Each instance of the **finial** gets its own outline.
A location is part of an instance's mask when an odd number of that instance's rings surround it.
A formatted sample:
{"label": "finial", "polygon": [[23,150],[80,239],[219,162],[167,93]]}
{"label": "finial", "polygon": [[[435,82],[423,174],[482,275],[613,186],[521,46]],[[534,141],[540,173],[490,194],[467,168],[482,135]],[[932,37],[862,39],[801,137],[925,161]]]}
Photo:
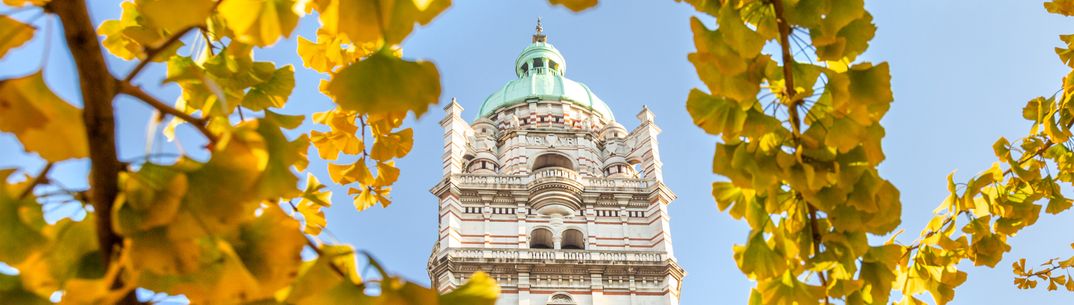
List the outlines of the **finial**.
{"label": "finial", "polygon": [[531,41],[535,43],[538,42],[546,42],[546,37],[543,33],[543,29],[541,16],[537,18],[536,32],[533,36],[533,41]]}

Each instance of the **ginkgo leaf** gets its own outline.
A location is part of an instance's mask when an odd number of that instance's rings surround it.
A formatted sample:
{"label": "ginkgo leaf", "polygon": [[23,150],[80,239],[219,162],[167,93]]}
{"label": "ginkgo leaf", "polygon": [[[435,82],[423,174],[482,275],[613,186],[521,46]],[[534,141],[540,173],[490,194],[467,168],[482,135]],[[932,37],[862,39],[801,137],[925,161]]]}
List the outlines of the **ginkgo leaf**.
{"label": "ginkgo leaf", "polygon": [[486,273],[479,271],[472,274],[466,283],[449,293],[440,296],[439,301],[440,305],[494,305],[500,293],[500,286]]}
{"label": "ginkgo leaf", "polygon": [[[303,267],[286,298],[286,302],[290,304],[306,305],[329,304],[338,302],[342,304],[368,304],[370,298],[365,295],[363,290],[357,284],[362,281],[357,272],[355,251],[352,247],[344,245],[324,245],[320,249],[317,259]],[[341,277],[336,269],[346,273],[346,277]]]}
{"label": "ginkgo leaf", "polygon": [[353,42],[357,44],[374,43],[385,45],[392,45],[399,44],[413,29],[415,23],[425,25],[451,5],[451,0],[319,0],[317,5],[323,30],[333,35],[344,34]]}
{"label": "ginkgo leaf", "polygon": [[62,290],[65,282],[77,276],[87,277],[97,277],[103,275],[104,269],[101,265],[102,259],[98,250],[94,217],[91,215],[81,221],[73,221],[69,219],[64,219],[51,226],[45,227],[43,234],[49,238],[48,251],[39,251],[14,267],[20,270],[23,277],[23,283],[27,289],[42,295],[48,295],[57,290]]}
{"label": "ginkgo leaf", "polygon": [[349,189],[348,194],[355,195],[353,201],[356,210],[361,211],[365,210],[374,205],[378,202],[377,198],[374,193],[375,192],[369,188],[371,187],[362,187],[358,188],[353,188]]}
{"label": "ginkgo leaf", "polygon": [[385,135],[376,137],[372,150],[370,152],[370,157],[376,160],[385,161],[394,158],[403,157],[409,153],[413,146],[413,129],[407,128],[402,130]]}
{"label": "ginkgo leaf", "polygon": [[259,84],[255,85],[249,89],[242,101],[242,106],[255,111],[259,111],[264,110],[270,107],[279,108],[283,108],[295,85],[294,72],[292,65],[287,65],[276,70],[270,78]]}
{"label": "ginkgo leaf", "polygon": [[1046,10],[1050,13],[1056,14],[1060,14],[1066,16],[1074,16],[1074,0],[1051,0],[1053,1],[1044,2],[1043,5]]}
{"label": "ginkgo leaf", "polygon": [[11,304],[36,305],[49,305],[53,304],[48,298],[40,296],[29,291],[24,288],[19,275],[12,275],[0,273],[0,299]]}
{"label": "ginkgo leaf", "polygon": [[227,23],[228,27],[233,31],[239,41],[263,47],[274,44],[281,37],[289,37],[297,24],[299,17],[293,10],[295,0],[228,0],[222,2],[217,9],[219,13]]}
{"label": "ginkgo leaf", "polygon": [[[101,43],[110,53],[125,60],[131,60],[136,58],[143,59],[146,55],[146,49],[158,47],[167,40],[165,31],[149,24],[139,10],[136,3],[132,1],[121,2],[122,12],[118,20],[106,20],[97,28],[97,33],[106,37]],[[168,48],[157,53],[158,55],[150,60],[156,61],[163,61],[174,55],[176,50],[184,44],[179,42],[173,44]]]}
{"label": "ginkgo leaf", "polygon": [[20,245],[16,247],[0,247],[0,261],[10,265],[19,263],[46,245],[47,239],[41,231],[46,225],[40,205],[31,198],[18,198],[25,186],[18,187],[4,183],[15,170],[3,169],[0,173],[0,244],[7,245]]}
{"label": "ginkgo leaf", "polygon": [[136,172],[121,173],[120,180],[121,194],[113,207],[113,228],[117,233],[126,235],[134,232],[143,231],[171,223],[179,211],[180,203],[188,188],[188,182],[185,173],[175,168],[146,163]]}
{"label": "ginkgo leaf", "polygon": [[598,4],[598,0],[549,0],[549,3],[556,5],[560,5],[565,7],[575,12],[580,12],[590,8],[594,7]]}
{"label": "ginkgo leaf", "polygon": [[742,129],[747,117],[746,112],[735,102],[724,98],[714,97],[696,89],[692,89],[689,94],[686,105],[687,110],[693,119],[695,125],[699,126],[708,133],[716,135],[723,135],[727,138],[733,138],[738,137],[739,133]]}
{"label": "ginkgo leaf", "polygon": [[363,60],[342,69],[330,80],[327,88],[334,100],[342,109],[364,113],[372,113],[410,111],[419,117],[426,111],[429,105],[437,103],[441,94],[439,72],[432,63],[421,61],[415,62],[407,61],[383,52],[379,52]]}
{"label": "ginkgo leaf", "polygon": [[204,304],[208,303],[239,304],[254,301],[259,294],[259,284],[257,280],[245,267],[242,261],[229,244],[223,240],[204,238],[197,247],[200,254],[199,263],[199,268],[189,273],[183,274],[169,274],[163,275],[146,272],[142,272],[139,277],[140,287],[174,295],[183,294],[193,303]]}
{"label": "ginkgo leaf", "polygon": [[299,223],[285,214],[278,207],[268,207],[256,219],[240,227],[237,238],[231,242],[234,246],[235,252],[239,257],[245,267],[258,282],[259,293],[251,298],[256,299],[271,297],[276,291],[289,285],[296,277],[302,262],[301,252],[306,243],[306,238],[299,229]]}
{"label": "ginkgo leaf", "polygon": [[19,47],[28,41],[33,37],[36,28],[18,21],[5,15],[0,15],[0,58],[4,57],[9,50]]}
{"label": "ginkgo leaf", "polygon": [[157,27],[174,34],[185,28],[196,26],[204,25],[215,5],[212,0],[184,0],[180,1],[168,0],[136,0],[135,2],[141,15],[145,17],[146,21]]}
{"label": "ginkgo leaf", "polygon": [[746,245],[736,245],[734,248],[734,257],[739,266],[740,270],[756,280],[762,280],[782,274],[787,267],[783,258],[773,250],[766,242],[763,235],[760,231],[754,231]]}
{"label": "ginkgo leaf", "polygon": [[26,151],[38,153],[44,159],[55,162],[73,158],[80,158],[88,156],[88,148],[81,110],[63,101],[51,91],[45,83],[39,71],[28,76],[0,81],[0,131],[15,133]]}

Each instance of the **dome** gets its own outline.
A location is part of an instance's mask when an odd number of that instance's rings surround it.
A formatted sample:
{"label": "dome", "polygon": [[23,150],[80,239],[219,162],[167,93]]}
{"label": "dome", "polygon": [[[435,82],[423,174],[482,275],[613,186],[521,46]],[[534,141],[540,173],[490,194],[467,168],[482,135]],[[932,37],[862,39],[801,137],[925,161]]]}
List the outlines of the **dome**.
{"label": "dome", "polygon": [[596,113],[606,120],[614,120],[614,116],[608,105],[593,93],[587,85],[565,78],[566,63],[564,57],[554,46],[547,42],[538,24],[538,33],[534,36],[533,43],[523,50],[516,60],[514,66],[517,79],[509,81],[500,89],[488,97],[484,102],[478,112],[478,118],[487,117],[499,109],[525,103],[529,100],[536,99],[547,101],[565,101],[573,103]]}

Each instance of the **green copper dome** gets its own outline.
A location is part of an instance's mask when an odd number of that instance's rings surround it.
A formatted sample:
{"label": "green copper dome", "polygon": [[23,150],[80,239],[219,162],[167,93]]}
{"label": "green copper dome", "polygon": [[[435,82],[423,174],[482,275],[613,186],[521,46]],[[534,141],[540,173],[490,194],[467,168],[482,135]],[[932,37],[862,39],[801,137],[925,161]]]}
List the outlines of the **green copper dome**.
{"label": "green copper dome", "polygon": [[515,62],[515,72],[518,78],[509,82],[485,100],[478,113],[478,118],[486,117],[499,109],[525,103],[529,100],[535,99],[547,101],[568,101],[581,106],[598,114],[606,120],[615,120],[608,105],[595,95],[586,85],[569,79],[565,77],[566,63],[560,52],[545,40],[538,27],[538,34],[534,36],[534,42],[522,51]]}

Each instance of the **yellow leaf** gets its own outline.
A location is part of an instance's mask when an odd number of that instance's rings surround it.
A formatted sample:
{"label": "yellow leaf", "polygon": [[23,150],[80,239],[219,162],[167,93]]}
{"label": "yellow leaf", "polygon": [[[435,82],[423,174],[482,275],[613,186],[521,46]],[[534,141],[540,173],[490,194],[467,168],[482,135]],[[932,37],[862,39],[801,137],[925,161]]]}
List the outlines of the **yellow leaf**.
{"label": "yellow leaf", "polygon": [[127,235],[134,232],[143,231],[171,223],[178,213],[181,201],[188,190],[188,183],[186,175],[181,171],[175,168],[146,163],[136,172],[126,172],[120,174],[120,187],[122,192],[113,207],[113,230],[122,235]]}
{"label": "yellow leaf", "polygon": [[370,154],[373,159],[380,161],[385,161],[394,158],[403,157],[409,153],[413,146],[413,131],[410,127],[400,131],[381,136],[377,136]]}
{"label": "yellow leaf", "polygon": [[80,158],[88,156],[88,148],[81,110],[63,101],[51,91],[45,83],[40,72],[28,76],[0,81],[0,131],[12,132],[16,135],[26,151],[38,153],[44,159],[55,162],[73,158]]}
{"label": "yellow leaf", "polygon": [[327,90],[341,109],[366,113],[399,112],[413,111],[418,118],[426,111],[429,105],[437,103],[441,93],[439,72],[433,63],[421,61],[415,62],[407,61],[383,52],[379,52],[369,57],[342,69],[330,80]]}
{"label": "yellow leaf", "polygon": [[472,274],[466,283],[447,294],[440,296],[440,305],[494,305],[500,293],[500,286],[486,273],[479,271]]}
{"label": "yellow leaf", "polygon": [[49,305],[53,304],[49,299],[38,295],[24,289],[21,279],[18,275],[11,275],[0,273],[0,299],[10,304],[33,305]]}
{"label": "yellow leaf", "polygon": [[297,24],[299,17],[292,9],[295,4],[295,0],[226,0],[219,5],[218,11],[239,41],[263,47],[274,44],[281,37],[289,37]]}
{"label": "yellow leaf", "polygon": [[139,11],[146,19],[149,23],[168,32],[172,35],[178,34],[179,31],[189,27],[205,25],[207,19],[212,11],[215,3],[211,0],[136,0]]}
{"label": "yellow leaf", "polygon": [[1054,0],[1043,3],[1044,8],[1050,13],[1063,15],[1066,16],[1074,16],[1074,0]]}
{"label": "yellow leaf", "polygon": [[237,254],[245,267],[258,282],[259,294],[250,297],[254,299],[268,298],[272,296],[276,291],[289,285],[296,277],[302,262],[301,253],[307,242],[306,237],[300,232],[298,222],[284,214],[278,207],[270,207],[263,210],[262,214],[252,221],[240,227],[238,237],[231,241]]}
{"label": "yellow leaf", "polygon": [[361,211],[373,206],[377,203],[377,199],[372,190],[368,187],[363,187],[359,188],[361,189],[351,188],[348,193],[354,195],[356,192],[358,195],[354,197],[354,201],[353,202],[356,210]]}
{"label": "yellow leaf", "polygon": [[598,4],[598,0],[549,0],[549,3],[556,5],[560,5],[566,7],[572,11],[576,12],[580,12],[593,7]]}
{"label": "yellow leaf", "polygon": [[332,35],[344,34],[353,42],[360,45],[367,43],[375,43],[385,45],[393,45],[398,44],[409,35],[413,28],[415,23],[425,25],[451,5],[451,0],[318,0],[318,7],[323,30]]}
{"label": "yellow leaf", "polygon": [[388,161],[384,162],[377,162],[377,175],[375,181],[372,185],[380,187],[392,185],[398,178],[400,173],[399,169],[395,167],[394,161]]}
{"label": "yellow leaf", "polygon": [[[286,298],[287,304],[306,305],[335,304],[368,304],[369,297],[365,296],[363,290],[357,285],[361,280],[357,273],[354,250],[350,246],[340,245],[323,245],[320,250],[320,254],[314,262],[307,264],[299,274]],[[337,270],[346,273],[347,279],[341,278]]]}
{"label": "yellow leaf", "polygon": [[34,34],[35,28],[31,26],[18,21],[5,15],[0,15],[0,58],[4,57],[9,50],[20,46],[30,40]]}
{"label": "yellow leaf", "polygon": [[46,227],[42,233],[49,238],[49,245],[44,250],[36,253],[21,263],[14,265],[20,272],[23,277],[23,283],[27,289],[42,295],[48,295],[63,288],[65,282],[79,275],[79,271],[98,270],[105,269],[101,265],[101,255],[97,252],[98,246],[94,218],[92,214],[81,221],[76,222],[69,219],[64,219],[51,226]]}
{"label": "yellow leaf", "polygon": [[[146,48],[159,47],[167,38],[165,31],[149,24],[139,10],[134,1],[125,1],[121,3],[122,11],[119,20],[106,20],[97,28],[97,33],[105,37],[102,44],[110,53],[125,60],[130,60],[136,58],[144,59]],[[151,60],[155,61],[163,61],[174,55],[176,50],[182,46],[182,42],[172,44],[171,48],[164,50]]]}

